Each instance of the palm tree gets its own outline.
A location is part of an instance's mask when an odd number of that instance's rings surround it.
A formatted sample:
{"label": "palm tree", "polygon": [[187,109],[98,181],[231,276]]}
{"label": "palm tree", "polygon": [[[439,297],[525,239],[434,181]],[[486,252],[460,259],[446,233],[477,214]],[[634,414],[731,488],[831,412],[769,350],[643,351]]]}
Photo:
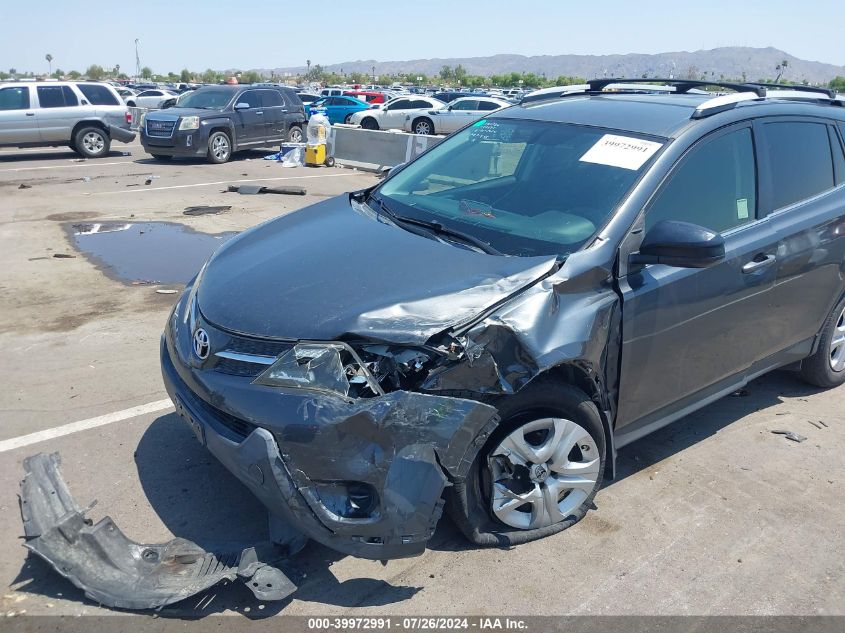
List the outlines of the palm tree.
{"label": "palm tree", "polygon": [[307,68],[306,79],[310,79],[310,73],[311,63],[312,63],[310,59],[307,59],[306,62]]}
{"label": "palm tree", "polygon": [[788,60],[782,60],[781,63],[776,66],[776,70],[778,73],[776,78],[775,83],[779,82],[786,69],[788,66]]}
{"label": "palm tree", "polygon": [[52,75],[52,63],[53,57],[52,55],[48,53],[45,57],[46,61],[48,61],[49,69],[49,74]]}

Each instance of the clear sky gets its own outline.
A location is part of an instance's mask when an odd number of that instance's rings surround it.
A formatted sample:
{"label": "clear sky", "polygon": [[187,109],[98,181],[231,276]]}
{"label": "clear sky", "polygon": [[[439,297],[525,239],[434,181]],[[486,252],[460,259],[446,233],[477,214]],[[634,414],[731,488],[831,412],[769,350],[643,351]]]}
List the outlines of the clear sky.
{"label": "clear sky", "polygon": [[545,0],[397,0],[305,1],[143,0],[127,1],[31,0],[0,0],[0,70],[47,72],[46,53],[54,55],[53,68],[84,70],[91,63],[134,72],[134,38],[140,39],[141,63],[159,73],[182,70],[300,66],[308,59],[323,65],[361,59],[398,60],[418,58],[483,56],[499,53],[515,53],[527,55],[645,53],[707,49],[724,46],[774,46],[800,58],[845,65],[845,0],[709,0],[703,3],[690,0]]}

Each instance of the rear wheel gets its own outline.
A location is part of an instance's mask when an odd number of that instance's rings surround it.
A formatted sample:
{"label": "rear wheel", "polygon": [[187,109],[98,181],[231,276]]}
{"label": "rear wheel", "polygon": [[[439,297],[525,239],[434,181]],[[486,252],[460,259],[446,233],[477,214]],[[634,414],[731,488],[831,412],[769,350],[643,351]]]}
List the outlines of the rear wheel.
{"label": "rear wheel", "polygon": [[346,124],[349,124],[351,120],[352,114],[348,114],[344,119],[344,123]]}
{"label": "rear wheel", "polygon": [[209,162],[219,164],[227,162],[231,156],[231,142],[227,134],[221,131],[216,131],[210,135],[208,143],[208,150],[207,157]]}
{"label": "rear wheel", "polygon": [[499,410],[502,422],[476,456],[465,482],[456,484],[449,498],[449,511],[461,531],[475,544],[498,546],[527,542],[562,531],[579,521],[592,506],[593,499],[602,482],[605,462],[605,439],[603,426],[597,407],[587,395],[576,388],[549,380],[543,380],[519,393],[491,401]]}
{"label": "rear wheel", "polygon": [[362,120],[361,125],[362,129],[373,130],[378,130],[379,126],[378,122],[372,117],[367,117]]}
{"label": "rear wheel", "polygon": [[845,383],[845,297],[843,297],[828,316],[822,329],[818,347],[814,355],[804,360],[802,364],[801,376],[806,382],[822,388],[832,388]]}
{"label": "rear wheel", "polygon": [[434,124],[428,117],[422,117],[415,120],[412,125],[412,132],[416,134],[425,135],[434,135]]}
{"label": "rear wheel", "polygon": [[301,126],[291,126],[288,132],[287,137],[287,141],[293,143],[299,143],[303,142],[304,135]]}
{"label": "rear wheel", "polygon": [[74,138],[74,144],[77,151],[84,156],[88,158],[97,158],[108,154],[110,147],[110,139],[108,135],[102,128],[96,127],[84,127],[78,130]]}

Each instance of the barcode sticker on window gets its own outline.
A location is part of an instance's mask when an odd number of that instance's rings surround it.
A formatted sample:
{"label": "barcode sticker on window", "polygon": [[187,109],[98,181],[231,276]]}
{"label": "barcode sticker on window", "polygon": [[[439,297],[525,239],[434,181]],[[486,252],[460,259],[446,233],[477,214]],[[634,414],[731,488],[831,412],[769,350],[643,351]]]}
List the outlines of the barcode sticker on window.
{"label": "barcode sticker on window", "polygon": [[736,203],[737,211],[737,218],[741,220],[749,218],[748,199],[737,199]]}
{"label": "barcode sticker on window", "polygon": [[632,170],[637,170],[652,156],[659,150],[663,144],[635,138],[609,134],[606,134],[593,145],[579,160],[585,162],[611,166]]}

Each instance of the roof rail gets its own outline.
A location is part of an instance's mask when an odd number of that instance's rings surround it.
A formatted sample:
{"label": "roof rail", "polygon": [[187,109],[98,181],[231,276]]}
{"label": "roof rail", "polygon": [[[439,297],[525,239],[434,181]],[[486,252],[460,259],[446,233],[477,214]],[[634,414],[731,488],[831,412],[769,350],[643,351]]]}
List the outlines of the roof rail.
{"label": "roof rail", "polygon": [[610,79],[604,78],[602,79],[593,79],[586,82],[592,91],[600,92],[612,84],[663,84],[675,87],[675,93],[683,94],[694,88],[713,86],[733,90],[739,92],[747,92],[751,90],[755,92],[761,97],[765,96],[765,88],[752,84],[728,82],[663,78],[638,78],[630,79],[616,78]]}
{"label": "roof rail", "polygon": [[[836,99],[837,97],[835,90],[828,88],[799,85],[782,84],[772,83],[759,83],[753,82],[746,85],[750,86],[761,87],[765,89],[775,89],[775,91],[783,90],[793,92],[802,92],[825,95],[828,99]],[[769,96],[776,96],[774,94]]]}

